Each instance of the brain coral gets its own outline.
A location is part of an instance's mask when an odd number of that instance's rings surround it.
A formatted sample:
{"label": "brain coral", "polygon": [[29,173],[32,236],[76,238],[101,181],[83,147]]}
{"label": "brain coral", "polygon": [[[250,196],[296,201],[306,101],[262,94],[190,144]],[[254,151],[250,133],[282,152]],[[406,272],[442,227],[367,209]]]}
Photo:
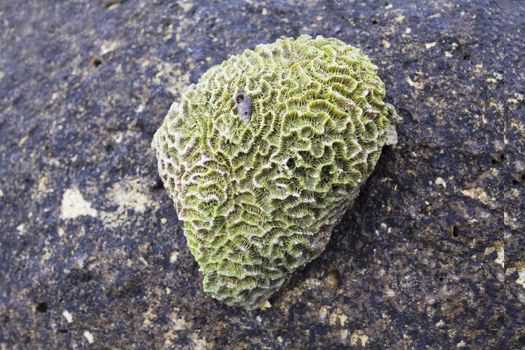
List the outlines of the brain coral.
{"label": "brain coral", "polygon": [[333,229],[359,192],[360,187],[374,168],[386,139],[387,130],[395,125],[398,119],[393,107],[383,101],[385,94],[384,85],[376,73],[376,68],[361,51],[336,39],[301,37],[294,39],[283,39],[245,51],[208,70],[197,84],[191,86],[178,103],[174,103],[154,138],[160,175],[182,221],[190,250],[199,265],[205,292],[228,304],[253,309],[265,301],[286,282],[294,270],[315,258],[324,250]]}

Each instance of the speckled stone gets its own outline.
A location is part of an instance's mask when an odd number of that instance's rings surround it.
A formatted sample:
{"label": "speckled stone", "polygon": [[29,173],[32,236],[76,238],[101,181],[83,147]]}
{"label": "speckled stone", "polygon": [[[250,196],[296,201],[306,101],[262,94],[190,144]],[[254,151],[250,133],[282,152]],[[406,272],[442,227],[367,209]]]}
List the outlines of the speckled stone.
{"label": "speckled stone", "polygon": [[[525,341],[525,322],[522,314],[525,302],[525,140],[525,3],[516,0],[402,1],[221,1],[7,1],[0,4],[0,349],[74,348],[281,349],[350,348],[390,349],[519,348]],[[190,81],[195,83],[206,69],[249,47],[300,34],[333,36],[360,48],[376,62],[390,99],[404,120],[398,128],[399,144],[386,149],[355,204],[336,229],[325,253],[302,270],[272,299],[267,309],[248,312],[225,306],[203,294],[197,266],[189,252],[176,213],[158,177],[151,139],[171,104]]]}

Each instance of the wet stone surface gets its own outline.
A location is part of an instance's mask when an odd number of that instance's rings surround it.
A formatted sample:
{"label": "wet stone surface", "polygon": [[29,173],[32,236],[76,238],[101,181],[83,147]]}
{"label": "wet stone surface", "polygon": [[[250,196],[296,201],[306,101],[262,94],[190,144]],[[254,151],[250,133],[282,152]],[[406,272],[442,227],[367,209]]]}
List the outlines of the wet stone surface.
{"label": "wet stone surface", "polygon": [[[0,2],[0,348],[178,348],[195,349],[392,348],[519,348],[525,341],[525,323],[520,317],[525,301],[524,207],[525,165],[525,63],[525,4],[520,1],[420,1],[416,2],[290,1],[111,1],[57,1]],[[155,158],[150,146],[152,136],[172,103],[190,82],[196,82],[205,70],[234,53],[286,36],[302,34],[334,36],[362,49],[374,60],[387,87],[388,98],[405,120],[398,127],[399,143],[386,149],[355,204],[337,228],[324,254],[300,271],[271,300],[269,309],[247,312],[220,304],[202,293],[197,266],[187,248],[181,225],[157,175]]]}

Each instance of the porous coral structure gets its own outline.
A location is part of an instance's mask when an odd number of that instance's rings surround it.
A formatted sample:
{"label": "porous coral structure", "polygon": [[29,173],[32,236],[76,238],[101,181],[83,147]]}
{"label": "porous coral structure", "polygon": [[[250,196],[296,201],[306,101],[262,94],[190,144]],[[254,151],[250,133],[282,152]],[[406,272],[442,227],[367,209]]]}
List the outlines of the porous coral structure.
{"label": "porous coral structure", "polygon": [[199,265],[205,292],[228,304],[253,309],[265,301],[286,282],[294,270],[315,258],[324,250],[334,227],[357,195],[360,187],[374,168],[386,139],[386,131],[398,122],[393,106],[384,103],[385,90],[373,64],[361,51],[336,39],[302,37],[281,39],[271,44],[259,45],[253,50],[247,50],[209,69],[196,84],[191,86],[179,103],[174,103],[154,138],[160,175],[182,221],[189,248]]}

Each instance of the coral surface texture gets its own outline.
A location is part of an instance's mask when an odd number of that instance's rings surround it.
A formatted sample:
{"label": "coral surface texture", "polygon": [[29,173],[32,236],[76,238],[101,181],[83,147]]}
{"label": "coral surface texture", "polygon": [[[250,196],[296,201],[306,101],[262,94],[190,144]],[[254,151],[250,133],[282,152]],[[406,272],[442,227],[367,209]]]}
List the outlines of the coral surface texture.
{"label": "coral surface texture", "polygon": [[[200,267],[205,291],[228,304],[251,309],[260,305],[284,283],[295,269],[317,257],[325,248],[333,229],[355,197],[378,160],[389,128],[398,120],[393,107],[383,102],[385,92],[384,85],[376,73],[376,68],[361,51],[336,39],[301,37],[294,39],[281,39],[234,56],[207,71],[196,85],[190,87],[179,103],[173,104],[162,126],[155,136],[154,145],[157,152],[160,175],[177,208],[179,219],[183,221],[188,244]],[[243,114],[236,103],[251,103],[249,115]]]}

